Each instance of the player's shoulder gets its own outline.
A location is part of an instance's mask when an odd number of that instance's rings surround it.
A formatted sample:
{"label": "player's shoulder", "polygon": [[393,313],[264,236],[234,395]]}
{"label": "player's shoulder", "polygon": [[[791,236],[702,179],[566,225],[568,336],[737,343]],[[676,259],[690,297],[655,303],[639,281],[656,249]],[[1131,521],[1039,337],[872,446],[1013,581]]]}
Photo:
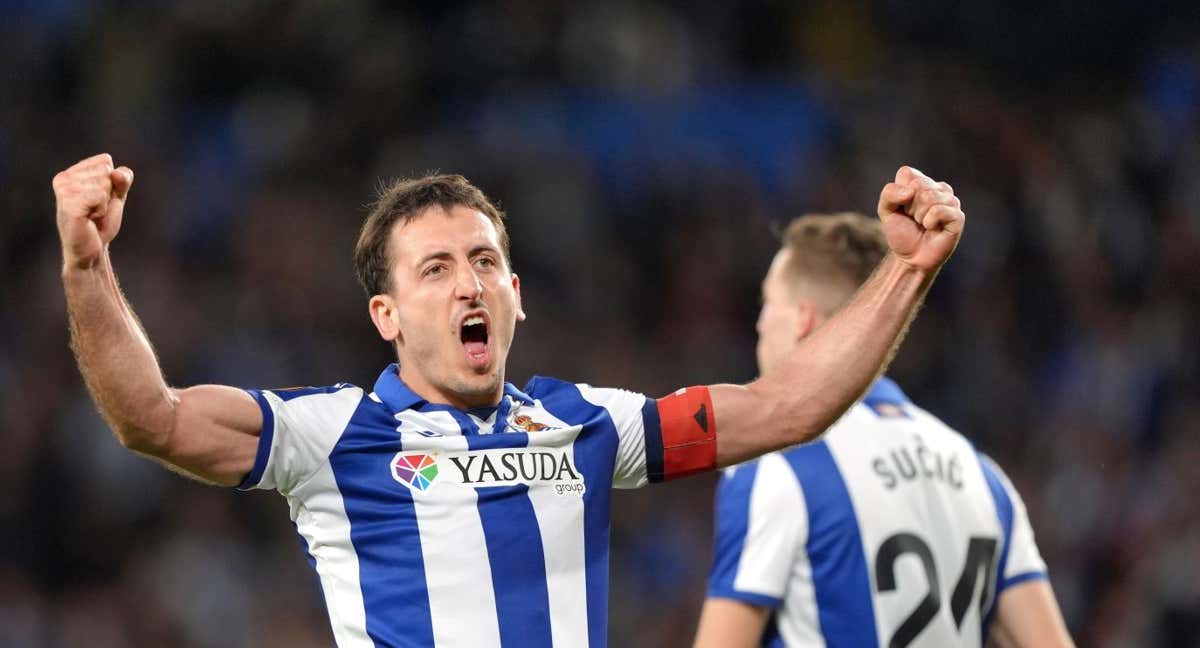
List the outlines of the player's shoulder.
{"label": "player's shoulder", "polygon": [[1011,493],[1016,491],[1014,484],[998,462],[984,452],[976,450],[981,468],[986,478],[989,482],[994,482],[1005,490]]}
{"label": "player's shoulder", "polygon": [[548,395],[567,390],[576,389],[576,384],[562,379],[547,376],[537,375],[533,375],[521,390],[532,398],[539,399]]}
{"label": "player's shoulder", "polygon": [[255,392],[269,393],[282,401],[286,402],[301,398],[325,395],[338,395],[347,396],[356,395],[361,396],[365,390],[355,385],[344,382],[340,382],[331,385],[323,386],[299,386],[253,390],[248,391]]}
{"label": "player's shoulder", "polygon": [[539,375],[535,375],[525,385],[523,392],[533,399],[542,400],[563,395],[578,395],[586,400],[595,404],[603,404],[615,401],[632,399],[640,402],[645,400],[645,396],[626,389],[607,387],[597,387],[585,382],[573,382],[561,379]]}

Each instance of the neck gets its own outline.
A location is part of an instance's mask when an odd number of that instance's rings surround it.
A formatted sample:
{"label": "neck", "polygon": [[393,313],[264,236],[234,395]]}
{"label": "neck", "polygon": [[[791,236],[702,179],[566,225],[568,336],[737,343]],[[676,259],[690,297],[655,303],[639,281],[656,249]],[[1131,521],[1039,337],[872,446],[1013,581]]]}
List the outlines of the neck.
{"label": "neck", "polygon": [[447,405],[462,410],[466,410],[497,405],[503,397],[504,391],[503,374],[498,376],[494,387],[485,387],[478,390],[456,390],[447,386],[438,386],[414,370],[407,369],[405,364],[400,364],[399,377],[412,392],[431,404]]}

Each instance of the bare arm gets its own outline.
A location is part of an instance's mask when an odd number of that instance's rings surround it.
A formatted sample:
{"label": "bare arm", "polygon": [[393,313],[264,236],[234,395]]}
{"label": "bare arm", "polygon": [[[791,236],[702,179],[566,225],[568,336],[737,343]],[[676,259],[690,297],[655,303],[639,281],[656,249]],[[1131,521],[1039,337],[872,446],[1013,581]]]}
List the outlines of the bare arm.
{"label": "bare arm", "polygon": [[235,486],[252,467],[263,417],[255,401],[242,390],[220,386],[201,386],[180,390],[170,388],[165,382],[148,338],[118,286],[107,247],[120,229],[125,200],[134,176],[126,166],[115,170],[110,156],[103,154],[84,160],[57,175],[53,183],[57,204],[57,221],[63,248],[63,276],[73,347],[84,381],[105,418],[123,445],[140,453],[149,455],[204,481]]}
{"label": "bare arm", "polygon": [[806,338],[778,369],[747,385],[716,385],[709,388],[716,418],[718,466],[732,465],[767,452],[814,439],[836,421],[886,368],[941,265],[949,258],[958,242],[965,220],[960,203],[947,183],[936,183],[916,170],[903,166],[881,193],[878,210],[891,252],[846,307]]}
{"label": "bare arm", "polygon": [[760,645],[770,611],[764,607],[730,599],[708,598],[703,605],[694,648],[753,648]]}
{"label": "bare arm", "polygon": [[998,602],[997,614],[990,633],[990,644],[1005,648],[1075,648],[1067,629],[1049,582],[1039,579],[1024,582],[1004,590]]}

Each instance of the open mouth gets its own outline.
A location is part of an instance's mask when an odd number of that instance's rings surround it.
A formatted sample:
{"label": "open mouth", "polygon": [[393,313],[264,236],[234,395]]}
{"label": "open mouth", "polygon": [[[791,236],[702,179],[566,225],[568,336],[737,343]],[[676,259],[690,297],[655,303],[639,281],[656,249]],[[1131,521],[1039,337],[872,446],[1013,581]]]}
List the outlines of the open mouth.
{"label": "open mouth", "polygon": [[488,323],[485,317],[478,314],[466,316],[460,327],[460,338],[470,364],[475,367],[480,367],[486,365],[488,358],[488,348],[489,334]]}

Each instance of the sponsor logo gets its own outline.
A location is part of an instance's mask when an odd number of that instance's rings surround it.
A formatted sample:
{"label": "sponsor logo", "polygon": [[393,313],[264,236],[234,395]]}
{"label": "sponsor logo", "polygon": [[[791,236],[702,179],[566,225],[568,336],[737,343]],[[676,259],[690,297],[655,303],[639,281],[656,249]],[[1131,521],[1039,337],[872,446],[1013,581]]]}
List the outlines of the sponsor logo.
{"label": "sponsor logo", "polygon": [[440,472],[434,455],[423,453],[398,453],[391,464],[392,475],[396,480],[412,489],[420,491],[428,490]]}
{"label": "sponsor logo", "polygon": [[541,448],[499,448],[484,450],[441,453],[407,452],[398,453],[391,463],[392,476],[400,483],[417,492],[429,491],[436,482],[441,487],[447,484],[455,484],[475,488],[526,485],[533,487],[545,487],[560,495],[582,495],[586,489],[583,476],[575,465],[568,450]]}

